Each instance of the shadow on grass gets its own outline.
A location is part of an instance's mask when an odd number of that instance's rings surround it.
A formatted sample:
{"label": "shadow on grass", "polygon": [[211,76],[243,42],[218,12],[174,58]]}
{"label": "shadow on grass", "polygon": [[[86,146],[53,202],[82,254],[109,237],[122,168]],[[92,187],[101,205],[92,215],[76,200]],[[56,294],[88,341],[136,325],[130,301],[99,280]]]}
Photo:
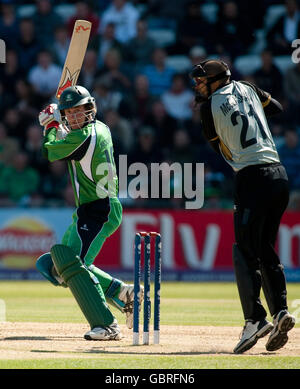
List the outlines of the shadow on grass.
{"label": "shadow on grass", "polygon": [[17,340],[15,341],[28,340],[39,341],[43,340],[46,341],[63,340],[78,339],[81,337],[69,336],[71,337],[63,336],[59,337],[59,336],[54,337],[36,336],[14,336],[10,337],[6,337],[0,340]]}
{"label": "shadow on grass", "polygon": [[[172,356],[176,356],[217,355],[230,355],[234,356],[236,355],[232,351],[224,350],[216,350],[214,349],[206,351],[198,351],[193,350],[189,351],[171,351],[169,352],[161,350],[155,350],[152,348],[148,350],[139,350],[139,347],[146,347],[142,345],[134,346],[132,344],[122,345],[113,345],[105,343],[105,345],[84,350],[47,350],[33,349],[29,352],[36,353],[49,353],[63,354],[67,353],[76,354],[90,354],[113,355],[133,355]],[[80,337],[54,336],[56,337],[34,336],[13,336],[4,338],[1,340],[30,341],[68,341],[71,339],[83,339]],[[250,356],[273,355],[277,353],[263,352],[258,352],[256,353],[251,353]],[[237,356],[249,356],[249,354],[238,354]],[[122,349],[126,346],[126,350]],[[111,349],[109,351],[105,348]]]}
{"label": "shadow on grass", "polygon": [[183,352],[178,351],[170,352],[140,351],[136,350],[124,351],[119,351],[95,350],[94,349],[87,351],[83,351],[83,353],[99,354],[116,355],[146,355],[167,356],[174,356],[178,355],[183,356],[204,355],[223,354],[232,354],[231,352],[227,351],[207,351],[203,352],[199,351],[181,351]]}
{"label": "shadow on grass", "polygon": [[[233,352],[227,350],[223,350],[195,351],[172,351],[168,352],[162,351],[163,352],[152,350],[140,350],[140,351],[136,349],[136,346],[132,346],[133,349],[127,350],[116,349],[115,351],[103,349],[97,349],[93,348],[89,350],[81,350],[77,351],[73,350],[66,350],[62,351],[54,350],[31,350],[31,352],[37,352],[52,353],[50,352],[61,353],[84,354],[119,355],[130,355],[135,356],[133,355],[164,356],[185,356],[218,355],[230,355],[235,356]],[[238,354],[237,356],[258,356],[265,355],[270,356],[276,353],[264,352],[256,352],[258,353],[246,354]],[[117,348],[120,347],[125,347],[123,346],[112,346]]]}
{"label": "shadow on grass", "polygon": [[[241,356],[246,355],[244,356],[249,356],[249,354],[235,354],[231,351],[225,350],[220,350],[198,351],[174,351],[166,352],[164,351],[160,352],[160,351],[156,352],[155,350],[151,351],[141,351],[133,349],[139,346],[132,346],[132,350],[127,351],[119,350],[114,351],[102,349],[91,349],[86,351],[82,351],[82,353],[99,354],[105,354],[110,355],[108,354],[115,355],[113,354],[124,355],[160,355],[165,356],[170,355],[191,355],[189,356],[196,355],[226,355]],[[263,355],[271,355],[274,353],[266,352],[259,352],[255,353],[250,354],[254,356]]]}

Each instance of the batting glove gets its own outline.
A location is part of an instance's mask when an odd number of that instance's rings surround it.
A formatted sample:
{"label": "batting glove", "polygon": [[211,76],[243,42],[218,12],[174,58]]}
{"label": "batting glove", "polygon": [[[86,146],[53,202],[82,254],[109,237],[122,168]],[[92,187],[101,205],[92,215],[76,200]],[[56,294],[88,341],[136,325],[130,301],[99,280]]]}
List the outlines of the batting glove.
{"label": "batting glove", "polygon": [[40,125],[45,127],[47,129],[51,127],[58,127],[60,122],[61,122],[61,116],[56,104],[49,104],[44,110],[39,113],[39,121]]}
{"label": "batting glove", "polygon": [[68,128],[62,124],[60,124],[57,129],[56,134],[56,140],[60,140],[65,138],[68,134],[70,132]]}

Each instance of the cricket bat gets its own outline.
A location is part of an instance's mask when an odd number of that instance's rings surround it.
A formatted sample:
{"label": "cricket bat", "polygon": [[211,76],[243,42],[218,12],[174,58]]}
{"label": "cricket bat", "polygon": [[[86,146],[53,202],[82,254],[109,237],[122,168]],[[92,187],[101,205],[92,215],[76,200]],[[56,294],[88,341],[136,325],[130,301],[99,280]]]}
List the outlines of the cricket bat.
{"label": "cricket bat", "polygon": [[89,21],[83,20],[76,20],[74,27],[70,44],[64,65],[59,85],[57,89],[56,96],[58,100],[65,89],[71,86],[76,84],[82,65],[87,47],[91,30],[92,25]]}

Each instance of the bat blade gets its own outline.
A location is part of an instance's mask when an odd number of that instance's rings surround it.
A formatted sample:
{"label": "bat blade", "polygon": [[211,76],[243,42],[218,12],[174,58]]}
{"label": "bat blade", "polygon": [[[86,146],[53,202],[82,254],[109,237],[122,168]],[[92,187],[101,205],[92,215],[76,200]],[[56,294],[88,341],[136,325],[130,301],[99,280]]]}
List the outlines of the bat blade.
{"label": "bat blade", "polygon": [[75,85],[77,81],[82,65],[87,47],[91,30],[92,25],[89,21],[83,20],[76,20],[74,27],[70,44],[64,65],[64,66],[59,84],[56,94],[57,99],[59,99],[63,91],[70,86]]}

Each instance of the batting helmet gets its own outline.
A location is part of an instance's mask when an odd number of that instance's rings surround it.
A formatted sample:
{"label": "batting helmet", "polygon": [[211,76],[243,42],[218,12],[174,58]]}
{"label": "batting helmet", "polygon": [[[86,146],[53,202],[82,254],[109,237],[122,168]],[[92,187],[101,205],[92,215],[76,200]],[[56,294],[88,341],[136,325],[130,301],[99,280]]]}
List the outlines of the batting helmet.
{"label": "batting helmet", "polygon": [[75,85],[67,88],[63,91],[60,97],[58,108],[61,113],[62,122],[64,123],[66,127],[70,128],[65,111],[67,109],[74,108],[80,106],[84,106],[85,110],[85,118],[84,122],[77,121],[78,128],[81,128],[94,121],[96,116],[97,111],[97,107],[94,98],[92,97],[87,89],[79,85]]}
{"label": "batting helmet", "polygon": [[95,99],[92,97],[87,89],[81,86],[77,85],[66,88],[61,94],[58,106],[58,109],[61,110],[67,109],[90,103],[94,105],[95,105]]}
{"label": "batting helmet", "polygon": [[204,78],[207,80],[206,87],[207,85],[208,95],[204,96],[197,90],[197,86],[194,88],[196,93],[195,98],[196,103],[200,103],[206,100],[212,93],[211,84],[219,80],[224,80],[224,85],[231,75],[230,69],[226,63],[222,61],[216,60],[206,60],[194,66],[194,67],[190,73],[190,77],[195,80],[197,85],[200,83],[196,80],[199,78]]}
{"label": "batting helmet", "polygon": [[230,70],[228,66],[225,62],[217,60],[208,60],[204,61],[199,64],[195,65],[190,74],[190,77],[193,78],[203,77],[207,78],[207,79],[210,84],[218,80],[231,76],[231,74]]}

